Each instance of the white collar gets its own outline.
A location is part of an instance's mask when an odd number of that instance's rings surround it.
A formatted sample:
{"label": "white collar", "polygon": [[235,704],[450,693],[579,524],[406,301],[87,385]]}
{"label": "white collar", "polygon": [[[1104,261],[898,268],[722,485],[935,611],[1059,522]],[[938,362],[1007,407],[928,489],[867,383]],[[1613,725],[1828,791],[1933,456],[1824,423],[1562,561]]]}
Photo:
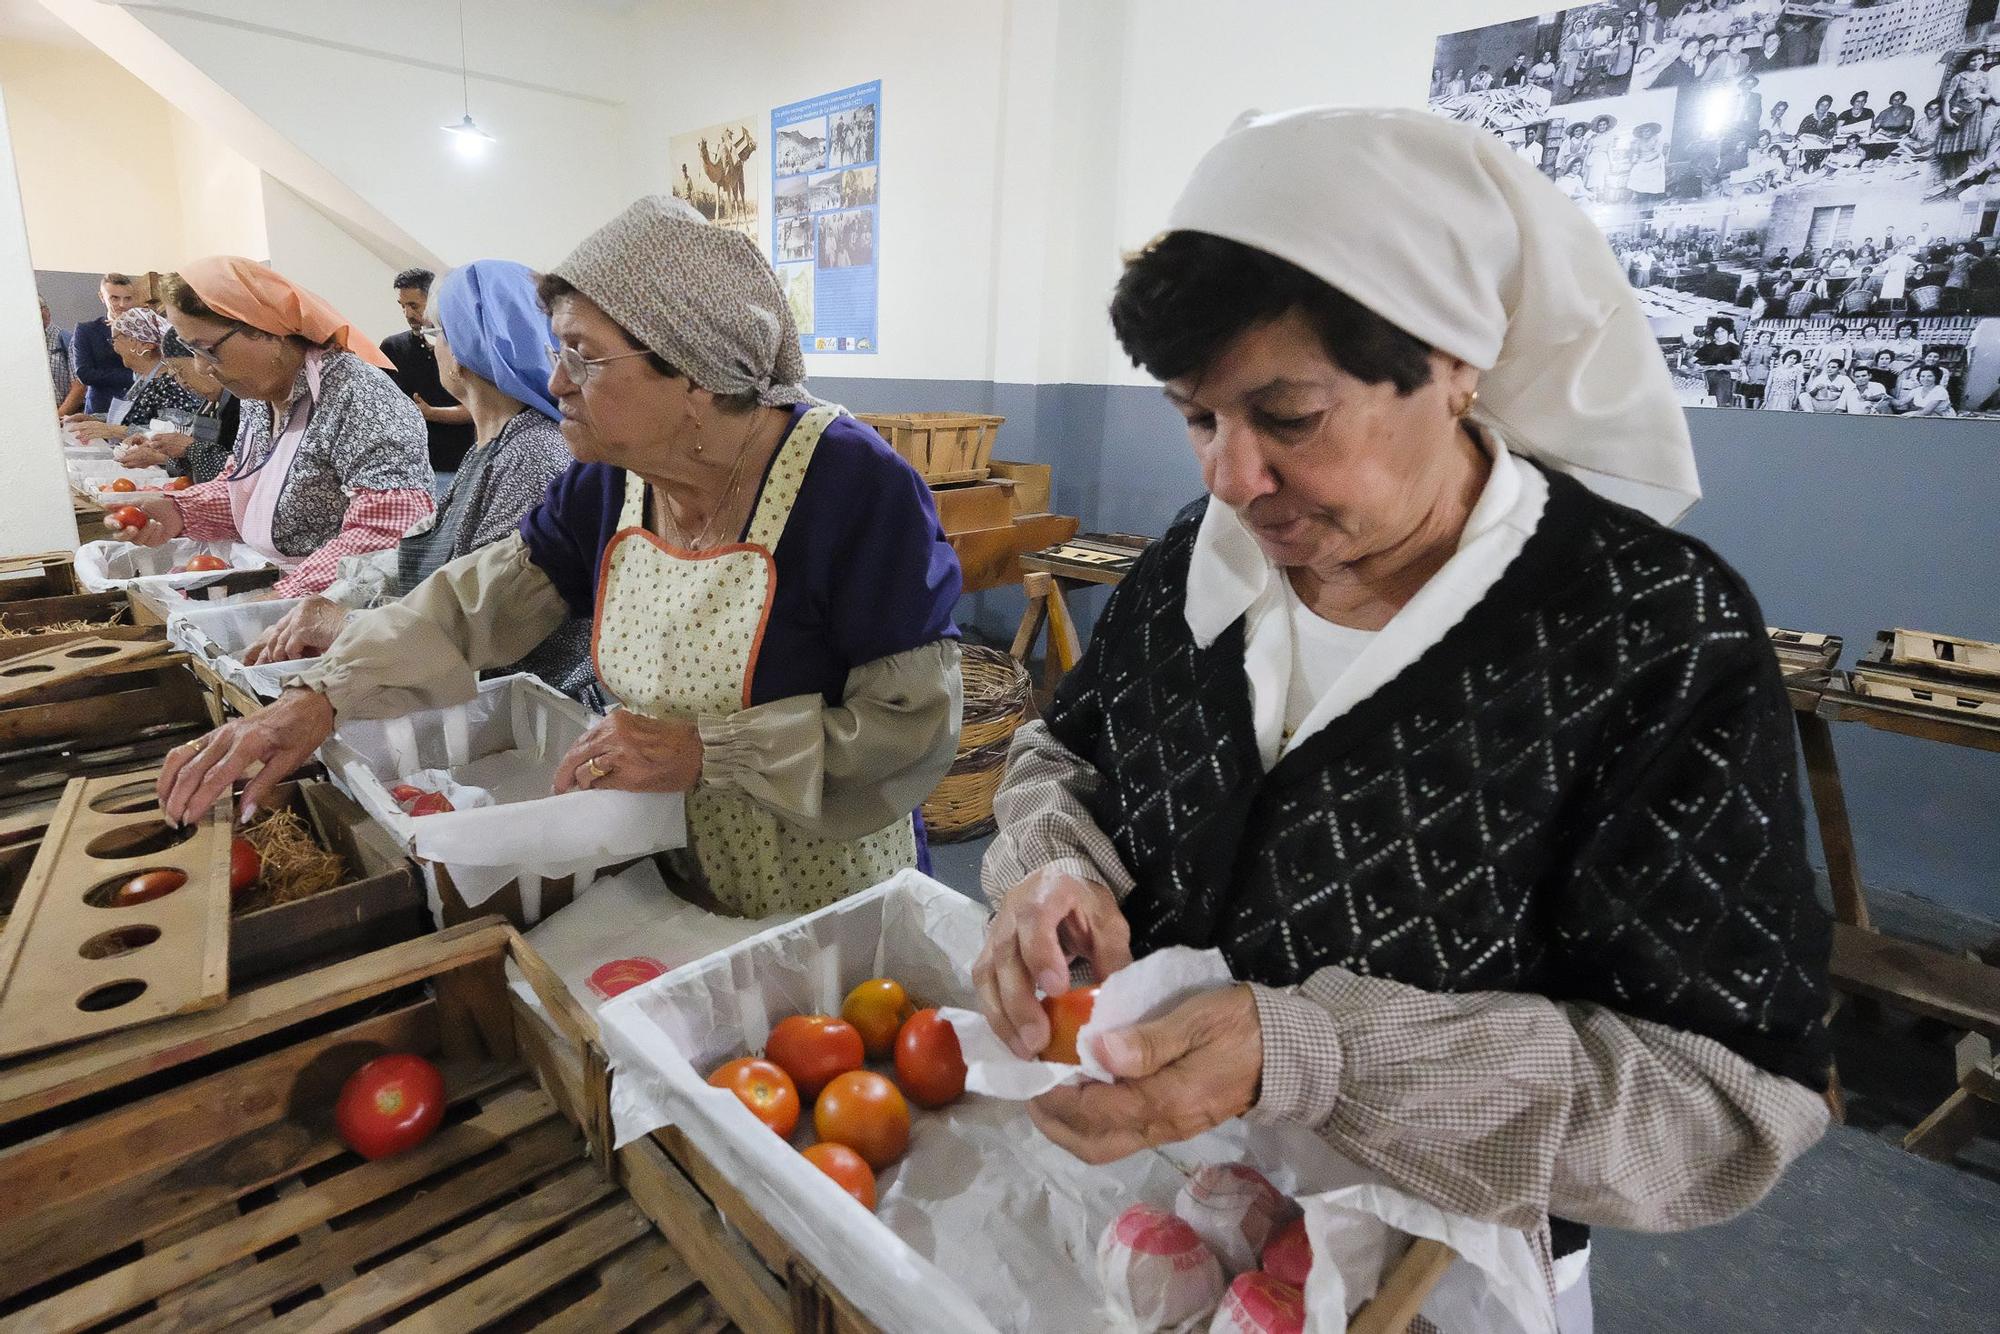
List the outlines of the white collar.
{"label": "white collar", "polygon": [[[1198,530],[1187,578],[1183,615],[1199,647],[1205,649],[1273,587],[1275,579],[1282,577],[1234,509],[1211,499]],[[1490,474],[1460,536],[1459,549],[1510,517],[1521,494],[1520,464],[1494,430],[1482,426],[1476,433],[1491,455]]]}

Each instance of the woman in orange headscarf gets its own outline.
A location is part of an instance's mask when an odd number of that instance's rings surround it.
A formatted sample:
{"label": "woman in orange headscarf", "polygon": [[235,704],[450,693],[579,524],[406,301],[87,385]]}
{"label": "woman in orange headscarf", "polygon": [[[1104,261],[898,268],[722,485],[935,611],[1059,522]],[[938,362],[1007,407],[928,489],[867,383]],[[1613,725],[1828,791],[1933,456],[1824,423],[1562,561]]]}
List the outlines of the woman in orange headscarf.
{"label": "woman in orange headscarf", "polygon": [[340,558],[393,546],[435,508],[424,424],[416,409],[382,370],[390,364],[380,350],[321,298],[255,261],[224,255],[196,261],[165,280],[165,312],[179,336],[243,404],[231,461],[217,479],[171,495],[137,498],[149,521],[138,529],[111,527],[122,538],[153,546],[180,535],[206,540],[241,540],[286,571],[272,593],[283,598],[320,592],[334,579]]}

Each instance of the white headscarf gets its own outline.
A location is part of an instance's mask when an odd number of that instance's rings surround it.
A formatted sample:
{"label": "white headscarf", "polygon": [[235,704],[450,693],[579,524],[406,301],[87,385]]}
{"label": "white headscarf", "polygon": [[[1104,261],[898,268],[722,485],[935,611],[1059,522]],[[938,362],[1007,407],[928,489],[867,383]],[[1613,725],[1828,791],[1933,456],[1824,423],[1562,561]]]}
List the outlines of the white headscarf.
{"label": "white headscarf", "polygon": [[1425,112],[1327,107],[1245,117],[1202,159],[1169,216],[1169,229],[1209,233],[1257,248],[1305,269],[1415,337],[1481,370],[1479,416],[1490,422],[1516,451],[1544,461],[1607,497],[1670,523],[1686,512],[1701,493],[1686,423],[1659,347],[1604,236],[1556,187],[1494,136]]}

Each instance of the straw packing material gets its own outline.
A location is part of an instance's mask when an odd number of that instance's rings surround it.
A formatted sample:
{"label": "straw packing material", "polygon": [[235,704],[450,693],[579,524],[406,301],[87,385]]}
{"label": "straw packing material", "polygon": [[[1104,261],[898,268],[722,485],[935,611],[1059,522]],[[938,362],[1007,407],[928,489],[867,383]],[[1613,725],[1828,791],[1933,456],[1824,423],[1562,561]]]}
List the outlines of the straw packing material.
{"label": "straw packing material", "polygon": [[244,837],[256,848],[263,862],[258,883],[238,898],[233,909],[239,914],[300,900],[336,887],[347,877],[342,858],[318,845],[304,821],[290,808],[280,808],[245,830]]}

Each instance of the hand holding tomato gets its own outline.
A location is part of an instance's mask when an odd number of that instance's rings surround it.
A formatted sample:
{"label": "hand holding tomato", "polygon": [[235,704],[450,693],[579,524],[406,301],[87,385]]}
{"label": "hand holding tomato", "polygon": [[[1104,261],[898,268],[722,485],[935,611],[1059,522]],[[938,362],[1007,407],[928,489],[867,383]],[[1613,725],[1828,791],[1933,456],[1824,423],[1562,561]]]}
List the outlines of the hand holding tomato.
{"label": "hand holding tomato", "polygon": [[406,1152],[427,1140],[441,1124],[446,1108],[445,1086],[436,1065],[415,1054],[391,1053],[365,1063],[344,1083],[335,1107],[335,1127],[340,1138],[351,1150],[371,1160]]}
{"label": "hand holding tomato", "polygon": [[1080,1065],[1078,1042],[1079,1030],[1090,1021],[1100,987],[1092,986],[1085,988],[1075,988],[1058,995],[1044,997],[1041,1003],[1049,1024],[1050,1036],[1048,1043],[1037,1056],[1042,1061]]}
{"label": "hand holding tomato", "polygon": [[1070,988],[1070,962],[1079,958],[1087,960],[1100,981],[1131,962],[1130,931],[1115,897],[1106,886],[1046,867],[1023,879],[1002,898],[973,971],[982,1011],[1001,1040],[1022,1059],[1033,1059],[1048,1043],[1048,1020],[1036,994],[1059,995]]}
{"label": "hand holding tomato", "polygon": [[799,1094],[792,1080],[785,1071],[769,1060],[745,1057],[728,1062],[712,1073],[706,1081],[712,1086],[729,1090],[759,1119],[781,1137],[789,1137],[796,1125],[800,1112]]}
{"label": "hand holding tomato", "polygon": [[1096,1054],[1116,1082],[1059,1086],[1029,1102],[1030,1117],[1049,1139],[1089,1164],[1109,1163],[1144,1148],[1183,1141],[1247,1111],[1255,1100],[1264,1061],[1261,1028],[1251,987],[1240,985],[1199,994],[1158,1018],[1097,1038]]}
{"label": "hand holding tomato", "polygon": [[[107,513],[103,523],[114,539],[154,548],[182,534],[182,522],[179,511],[172,498],[160,493],[135,493],[124,498],[124,503]],[[135,521],[135,513],[144,521]]]}

